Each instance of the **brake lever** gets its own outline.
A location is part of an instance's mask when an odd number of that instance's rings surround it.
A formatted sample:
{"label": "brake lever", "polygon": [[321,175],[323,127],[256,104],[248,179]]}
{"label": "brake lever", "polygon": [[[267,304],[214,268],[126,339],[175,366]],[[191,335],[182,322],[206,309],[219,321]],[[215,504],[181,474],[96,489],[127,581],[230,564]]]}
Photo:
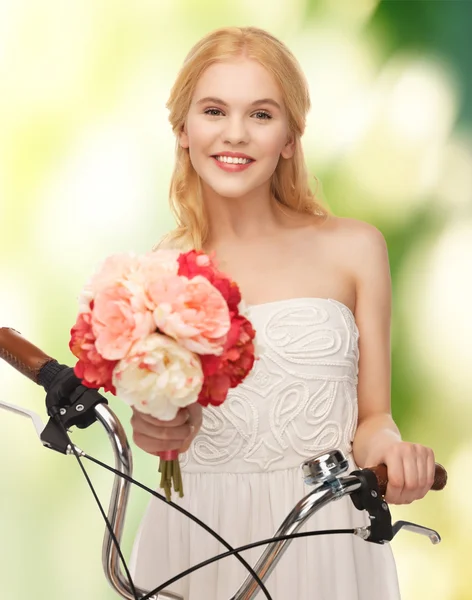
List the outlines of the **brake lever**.
{"label": "brake lever", "polygon": [[83,385],[79,379],[75,376],[72,368],[61,365],[52,359],[41,368],[37,380],[47,390],[46,399],[46,407],[50,418],[45,426],[39,414],[24,408],[0,401],[0,406],[12,412],[31,418],[41,442],[46,447],[67,455],[72,454],[75,450],[82,456],[83,452],[77,446],[72,446],[66,433],[73,425],[82,430],[93,424],[97,419],[95,407],[101,403],[107,404],[107,400],[97,390]]}
{"label": "brake lever", "polygon": [[[18,415],[31,419],[39,439],[44,447],[55,450],[67,455],[73,454],[74,452],[70,444],[62,430],[53,419],[49,419],[48,424],[45,425],[40,415],[33,411],[20,406],[11,404],[0,400],[0,408]],[[74,445],[75,451],[80,455],[85,454],[79,447]]]}
{"label": "brake lever", "polygon": [[402,529],[428,537],[432,543],[435,545],[441,542],[441,538],[438,532],[430,528],[416,524],[411,522],[401,520],[394,523],[392,527],[393,533],[393,537]]}
{"label": "brake lever", "polygon": [[410,522],[401,520],[396,522],[392,525],[389,507],[380,493],[375,477],[372,476],[372,471],[368,469],[354,472],[361,481],[361,488],[351,495],[351,499],[356,507],[361,510],[366,510],[369,514],[370,522],[369,526],[357,528],[354,533],[366,541],[382,544],[393,539],[394,536],[402,529],[428,537],[433,544],[438,544],[441,540],[439,533],[432,529]]}
{"label": "brake lever", "polygon": [[[73,425],[83,430],[93,424],[96,420],[95,408],[98,404],[107,403],[106,399],[95,390],[79,385],[72,393],[69,399],[69,405],[58,410],[63,427],[52,416],[45,425],[39,414],[26,408],[0,401],[0,408],[31,419],[41,443],[46,447],[67,455],[72,454],[73,450],[64,429],[68,431]],[[83,451],[74,445],[75,450],[82,456]]]}
{"label": "brake lever", "polygon": [[41,435],[45,427],[44,423],[41,418],[40,415],[33,411],[22,407],[4,402],[0,400],[0,407],[8,411],[31,419],[32,421],[39,439],[41,440]]}

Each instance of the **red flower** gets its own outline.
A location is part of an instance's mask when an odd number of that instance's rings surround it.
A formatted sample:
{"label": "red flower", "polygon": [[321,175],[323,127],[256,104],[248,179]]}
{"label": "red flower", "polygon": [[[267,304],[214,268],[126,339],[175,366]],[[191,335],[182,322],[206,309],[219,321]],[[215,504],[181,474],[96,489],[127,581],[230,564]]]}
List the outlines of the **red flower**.
{"label": "red flower", "polygon": [[254,363],[254,342],[255,332],[250,321],[241,315],[237,315],[232,320],[231,327],[229,332],[226,346],[223,355],[226,362],[226,367],[231,379],[231,387],[237,387],[248,374],[252,368]]}
{"label": "red flower", "polygon": [[69,344],[70,349],[75,356],[79,359],[74,368],[74,373],[82,382],[86,386],[92,388],[97,389],[103,386],[105,392],[109,391],[116,395],[116,391],[112,381],[112,376],[114,368],[118,361],[112,361],[104,359],[97,351],[95,345],[95,337],[92,330],[91,321],[91,313],[79,313],[76,324],[71,328],[71,338]]}
{"label": "red flower", "polygon": [[230,313],[238,313],[238,306],[241,301],[241,294],[239,288],[236,283],[224,275],[220,275],[216,276],[212,283],[220,292],[227,302]]}
{"label": "red flower", "polygon": [[254,346],[253,341],[255,333],[251,323],[240,314],[233,317],[224,351],[221,356],[207,355],[201,356],[202,369],[205,377],[202,389],[197,401],[204,406],[221,404],[226,398],[229,388],[233,388],[241,383],[252,369],[254,362]]}
{"label": "red flower", "polygon": [[227,396],[230,385],[230,379],[228,375],[218,373],[205,380],[199,395],[198,400],[199,403],[204,406],[212,405],[217,406],[223,403]]}

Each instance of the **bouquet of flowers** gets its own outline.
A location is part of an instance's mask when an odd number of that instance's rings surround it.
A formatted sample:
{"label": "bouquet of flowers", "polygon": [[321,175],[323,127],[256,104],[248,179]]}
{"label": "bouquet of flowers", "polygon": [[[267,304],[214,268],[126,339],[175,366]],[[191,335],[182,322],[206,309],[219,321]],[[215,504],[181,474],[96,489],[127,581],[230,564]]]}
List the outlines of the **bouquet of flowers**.
{"label": "bouquet of flowers", "polygon": [[[161,420],[173,420],[180,408],[197,402],[204,406],[222,404],[226,398],[229,389],[237,386],[250,373],[255,359],[254,344],[255,331],[247,318],[241,313],[242,305],[239,288],[230,278],[218,271],[213,258],[199,251],[182,252],[162,249],[144,255],[122,254],[107,258],[79,295],[79,315],[71,330],[70,349],[78,360],[73,370],[86,386],[106,391],[118,396],[136,409]],[[164,489],[168,500],[171,496],[171,487],[183,497],[178,451],[159,452],[161,478],[160,487]]]}

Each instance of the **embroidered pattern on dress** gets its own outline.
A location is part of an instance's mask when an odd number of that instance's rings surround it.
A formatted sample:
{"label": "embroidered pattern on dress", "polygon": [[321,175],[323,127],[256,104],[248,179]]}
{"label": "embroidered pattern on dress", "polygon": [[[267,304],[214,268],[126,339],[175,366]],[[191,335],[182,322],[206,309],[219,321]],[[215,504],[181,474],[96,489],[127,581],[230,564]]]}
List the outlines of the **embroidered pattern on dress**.
{"label": "embroidered pattern on dress", "polygon": [[350,310],[337,301],[309,298],[288,304],[274,302],[260,308],[249,317],[264,348],[264,353],[255,364],[253,370],[242,384],[230,392],[223,406],[204,408],[203,424],[190,449],[180,460],[183,468],[190,463],[208,467],[226,464],[224,471],[228,472],[232,461],[243,461],[252,469],[263,471],[283,468],[291,454],[295,465],[302,459],[336,447],[349,453],[357,424],[358,330]]}

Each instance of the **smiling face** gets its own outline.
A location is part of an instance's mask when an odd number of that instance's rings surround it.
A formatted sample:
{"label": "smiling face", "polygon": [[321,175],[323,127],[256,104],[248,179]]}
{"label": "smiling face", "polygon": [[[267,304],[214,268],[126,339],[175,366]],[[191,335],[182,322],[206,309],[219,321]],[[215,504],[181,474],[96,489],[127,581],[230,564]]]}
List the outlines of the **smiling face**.
{"label": "smiling face", "polygon": [[289,158],[293,155],[294,145],[290,135],[287,116],[280,89],[271,75],[260,63],[245,57],[213,64],[204,71],[197,84],[183,131],[179,139],[181,146],[188,149],[192,164],[202,181],[204,189],[208,187],[222,197],[231,198],[242,197],[254,191],[269,191],[271,178],[281,157]]}

